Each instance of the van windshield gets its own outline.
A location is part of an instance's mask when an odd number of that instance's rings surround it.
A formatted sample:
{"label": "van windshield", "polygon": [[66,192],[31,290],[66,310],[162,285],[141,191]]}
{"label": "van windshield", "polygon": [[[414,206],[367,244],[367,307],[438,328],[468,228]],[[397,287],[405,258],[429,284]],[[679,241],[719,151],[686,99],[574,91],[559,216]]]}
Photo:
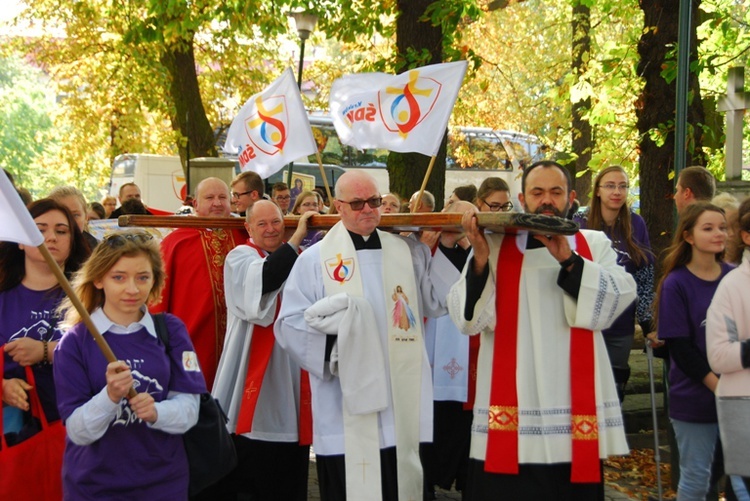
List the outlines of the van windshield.
{"label": "van windshield", "polygon": [[133,178],[135,172],[135,168],[136,162],[135,158],[129,157],[121,157],[115,160],[112,170],[112,177],[128,177]]}

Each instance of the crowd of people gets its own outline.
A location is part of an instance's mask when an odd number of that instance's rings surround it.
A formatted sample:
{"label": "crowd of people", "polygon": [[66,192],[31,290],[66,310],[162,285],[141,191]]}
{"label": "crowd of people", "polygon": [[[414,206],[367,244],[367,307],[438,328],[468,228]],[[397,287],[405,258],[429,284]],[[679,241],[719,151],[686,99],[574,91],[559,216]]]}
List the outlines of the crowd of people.
{"label": "crowd of people", "polygon": [[[58,187],[41,200],[24,200],[52,256],[71,282],[81,304],[118,359],[108,364],[79,312],[36,247],[0,242],[0,338],[5,358],[2,389],[4,434],[10,448],[40,431],[28,397],[35,392],[48,421],[63,420],[67,434],[62,471],[42,474],[58,475],[64,499],[188,499],[189,463],[180,437],[198,421],[200,395],[209,390],[225,410],[238,459],[236,469],[192,499],[306,500],[310,453],[313,449],[322,500],[431,500],[437,489],[457,489],[466,500],[515,499],[603,500],[602,460],[629,452],[621,409],[630,372],[628,361],[638,329],[668,364],[669,417],[675,432],[680,461],[679,500],[707,499],[722,467],[729,476],[728,491],[736,499],[749,499],[750,433],[746,425],[750,399],[750,201],[715,194],[715,180],[703,166],[681,170],[674,198],[679,217],[672,245],[659,257],[651,251],[646,222],[629,206],[629,174],[620,166],[605,167],[595,176],[589,205],[578,209],[570,171],[551,160],[526,166],[518,195],[497,176],[454,190],[442,210],[462,214],[462,231],[397,233],[378,229],[382,214],[434,211],[437,204],[431,192],[416,193],[406,200],[394,193],[381,194],[372,176],[355,170],[340,176],[328,206],[322,193],[278,182],[266,196],[264,182],[255,172],[242,172],[229,185],[216,177],[202,180],[181,212],[209,218],[244,217],[244,229],[178,228],[160,242],[142,228],[112,232],[99,241],[87,231],[87,220],[151,213],[135,183],[123,185],[118,196],[89,204],[75,187]],[[487,232],[477,225],[477,212],[515,212],[573,218],[582,228],[575,236]],[[327,231],[307,229],[308,218],[319,213],[339,214],[339,222]],[[285,230],[285,215],[300,216],[295,230]],[[170,344],[165,346],[157,332],[164,323]],[[35,387],[26,380],[31,368]]]}

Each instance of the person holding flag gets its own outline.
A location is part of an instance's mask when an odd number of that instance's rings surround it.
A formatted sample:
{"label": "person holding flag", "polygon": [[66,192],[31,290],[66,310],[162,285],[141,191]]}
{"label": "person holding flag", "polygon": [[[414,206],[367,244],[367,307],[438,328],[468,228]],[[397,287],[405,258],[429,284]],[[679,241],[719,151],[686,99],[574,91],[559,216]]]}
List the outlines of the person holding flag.
{"label": "person holding flag", "polygon": [[[145,305],[158,299],[165,282],[165,269],[158,244],[151,234],[141,230],[110,233],[99,245],[74,279],[74,291],[97,329],[119,359],[108,363],[70,297],[60,307],[65,313],[64,323],[69,329],[56,348],[54,369],[59,411],[66,424],[67,439],[62,471],[64,499],[188,499],[189,468],[182,435],[198,422],[200,395],[207,391],[197,357],[184,323],[177,317],[167,314],[163,320],[169,337],[169,349],[159,340],[154,320]],[[138,393],[131,398],[125,398],[133,387]]]}
{"label": "person holding flag", "polygon": [[[35,245],[5,241],[0,243],[0,319],[0,343],[3,347],[5,360],[3,377],[4,431],[11,443],[27,438],[39,428],[32,422],[27,391],[32,389],[26,380],[25,367],[32,367],[40,400],[47,419],[51,422],[59,419],[53,380],[54,350],[62,335],[57,308],[65,295],[55,276]],[[72,215],[65,207],[50,199],[42,199],[30,204],[29,211],[47,246],[58,265],[70,274],[78,270],[91,253]],[[10,195],[18,199],[14,190]],[[1,238],[14,238],[9,234]]]}

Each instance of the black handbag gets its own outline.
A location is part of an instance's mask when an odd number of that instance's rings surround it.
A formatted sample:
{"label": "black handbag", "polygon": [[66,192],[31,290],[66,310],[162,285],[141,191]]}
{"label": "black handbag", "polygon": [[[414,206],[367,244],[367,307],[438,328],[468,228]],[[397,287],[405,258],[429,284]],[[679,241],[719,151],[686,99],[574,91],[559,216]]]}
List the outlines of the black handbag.
{"label": "black handbag", "polygon": [[[201,491],[217,482],[232,471],[237,466],[237,456],[233,441],[226,425],[228,419],[217,400],[207,392],[200,395],[200,406],[198,422],[182,436],[189,464],[189,493],[191,497],[196,495]],[[164,313],[153,315],[156,333],[168,352],[171,351]]]}

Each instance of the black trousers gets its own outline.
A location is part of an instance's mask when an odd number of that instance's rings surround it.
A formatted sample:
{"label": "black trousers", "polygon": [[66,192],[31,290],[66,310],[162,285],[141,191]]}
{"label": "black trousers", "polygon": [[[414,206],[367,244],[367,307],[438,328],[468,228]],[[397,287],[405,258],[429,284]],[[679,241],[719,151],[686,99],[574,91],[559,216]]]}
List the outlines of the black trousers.
{"label": "black trousers", "polygon": [[209,501],[247,499],[248,497],[254,501],[307,501],[307,495],[310,447],[288,442],[269,442],[250,439],[240,435],[232,435],[238,458],[237,468],[216,484],[203,491],[194,501]]}
{"label": "black trousers", "polygon": [[431,485],[436,485],[448,491],[455,482],[456,490],[461,491],[465,489],[468,468],[471,434],[471,427],[473,419],[473,410],[463,410],[463,403],[454,401],[434,401],[434,424],[433,451],[430,470],[434,472],[429,480]]}
{"label": "black trousers", "polygon": [[510,501],[521,500],[568,501],[604,501],[604,487],[603,480],[599,483],[574,484],[570,482],[571,463],[563,463],[546,465],[538,464],[520,464],[518,475],[488,473],[484,471],[484,461],[469,459],[469,471],[466,488],[463,494],[463,501],[487,501],[500,499]]}
{"label": "black trousers", "polygon": [[[346,489],[345,460],[344,455],[316,455],[316,463],[321,501],[346,501]],[[398,495],[396,447],[380,449],[382,500],[387,501],[399,501]],[[429,444],[421,443],[420,448],[420,458],[424,467]],[[429,501],[432,497],[431,488],[428,491],[426,481],[423,491],[423,501]]]}

